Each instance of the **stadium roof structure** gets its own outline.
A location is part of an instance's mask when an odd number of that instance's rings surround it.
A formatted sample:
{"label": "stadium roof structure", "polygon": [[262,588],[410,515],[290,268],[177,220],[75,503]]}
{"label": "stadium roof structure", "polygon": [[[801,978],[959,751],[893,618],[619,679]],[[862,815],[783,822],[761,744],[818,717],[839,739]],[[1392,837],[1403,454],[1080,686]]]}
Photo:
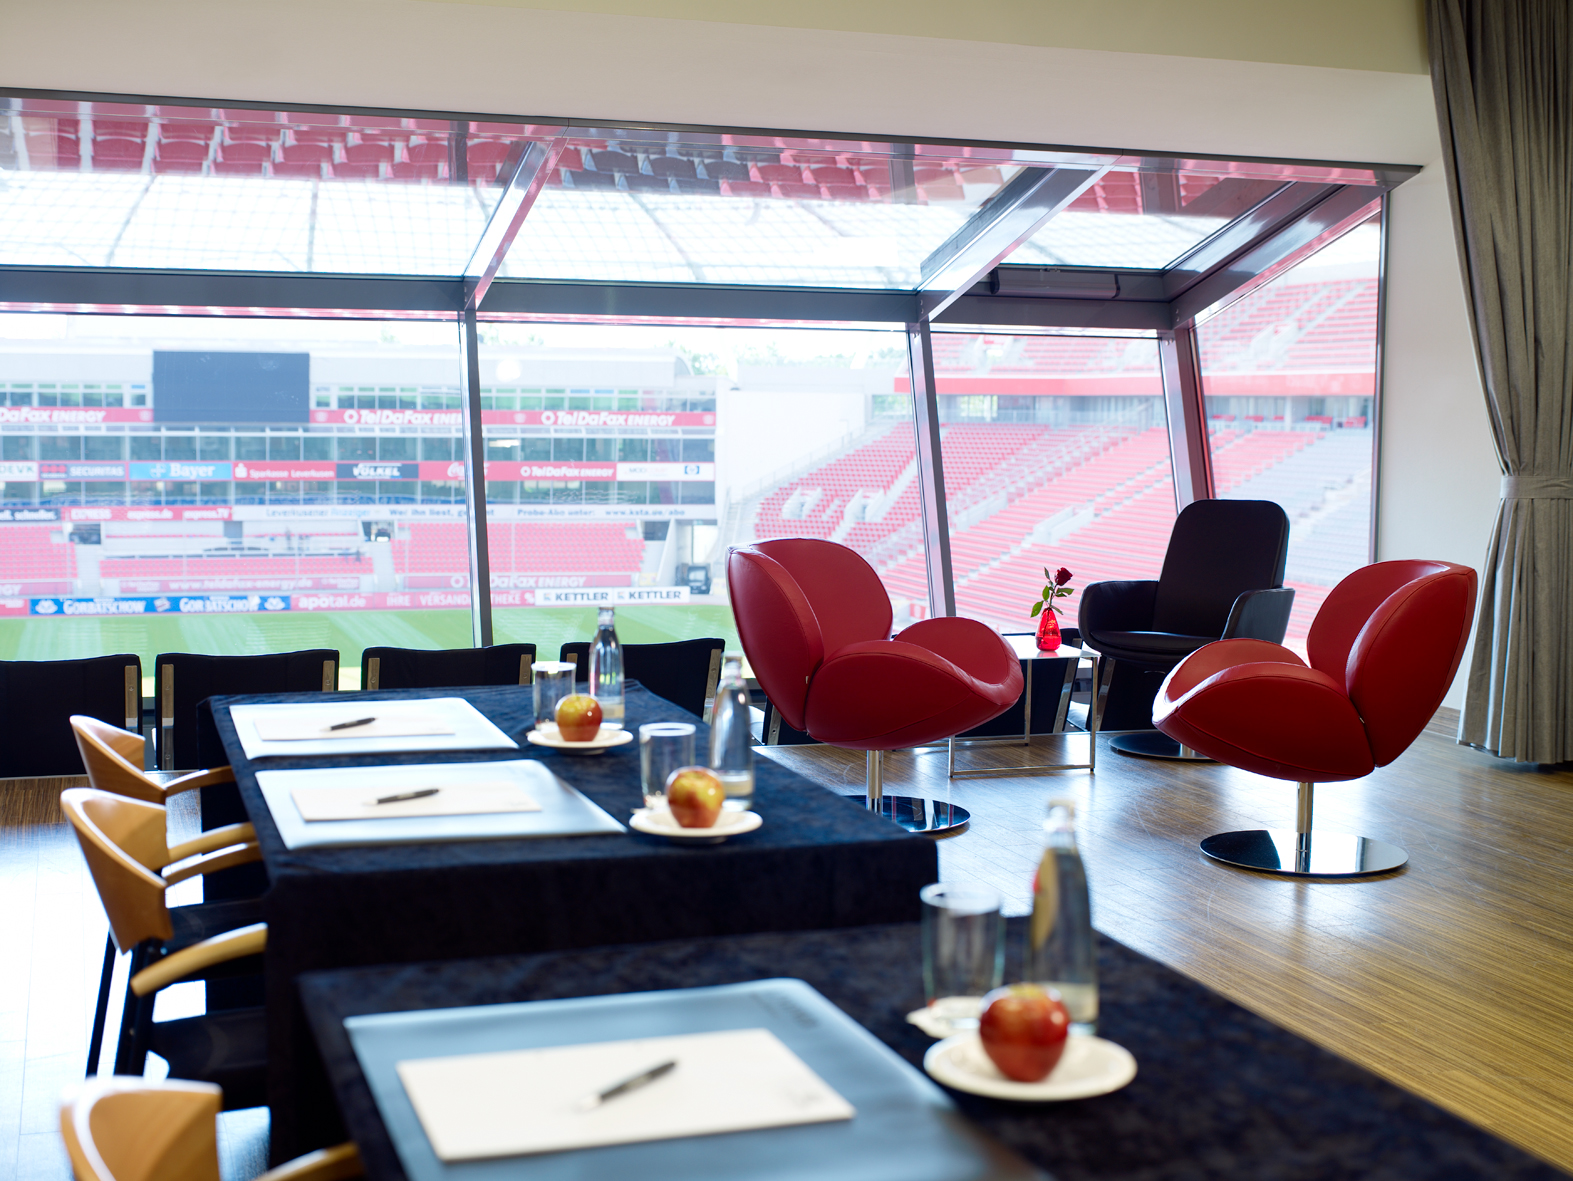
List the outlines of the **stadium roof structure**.
{"label": "stadium roof structure", "polygon": [[[1384,194],[1418,170],[1409,166],[1180,156],[1119,149],[857,137],[813,132],[618,124],[463,113],[334,109],[0,89],[0,311],[398,317],[458,320],[468,394],[479,422],[479,321],[601,319],[730,324],[906,325],[924,486],[942,488],[931,327],[1131,332],[1156,336],[1174,446],[1176,488],[1183,503],[1211,491],[1194,326],[1356,226],[1384,216]],[[953,608],[943,496],[925,498],[935,608]],[[474,585],[486,585],[483,530],[480,551]],[[471,504],[484,513],[484,488],[470,489]]]}

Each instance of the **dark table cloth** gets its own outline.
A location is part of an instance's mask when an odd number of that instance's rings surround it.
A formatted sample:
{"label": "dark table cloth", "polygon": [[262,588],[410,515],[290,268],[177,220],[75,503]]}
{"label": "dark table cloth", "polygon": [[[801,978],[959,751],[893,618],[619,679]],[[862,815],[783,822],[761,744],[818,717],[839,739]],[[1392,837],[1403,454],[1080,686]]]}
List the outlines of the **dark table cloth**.
{"label": "dark table cloth", "polygon": [[[310,969],[551,950],[660,939],[825,928],[916,919],[919,888],[938,879],[936,847],[846,799],[766,759],[757,760],[754,808],[766,819],[762,828],[717,846],[685,847],[642,834],[609,835],[287,850],[256,783],[256,769],[536,758],[623,823],[642,802],[636,741],[598,756],[575,756],[522,742],[534,719],[530,687],[444,689],[440,695],[463,696],[524,748],[520,751],[270,758],[253,765],[244,756],[226,705],[311,700],[313,694],[212,698],[212,718],[235,773],[240,799],[258,834],[269,883],[263,906],[270,931],[266,955],[272,1159],[276,1162],[342,1137],[309,1031],[299,1015],[295,979]],[[625,702],[629,727],[656,720],[696,722],[696,752],[708,750],[708,728],[687,712],[630,682]],[[433,696],[423,690],[357,694],[363,702]]]}
{"label": "dark table cloth", "polygon": [[[1204,1178],[1246,1181],[1447,1181],[1558,1178],[1562,1173],[1464,1121],[1279,1027],[1157,963],[1105,938],[1100,941],[1101,1034],[1131,1050],[1139,1065],[1135,1081],[1115,1094],[1062,1104],[1014,1104],[951,1092],[958,1106],[985,1131],[1061,1181],[1199,1181]],[[714,985],[781,976],[803,978],[918,1068],[931,1040],[903,1020],[922,1000],[918,925],[907,923],[838,930],[679,941],[544,954],[307,974],[299,986],[346,1123],[373,1181],[403,1181],[404,1175],[341,1023],[360,1014]],[[1017,978],[1025,920],[1011,920],[1007,978]]]}

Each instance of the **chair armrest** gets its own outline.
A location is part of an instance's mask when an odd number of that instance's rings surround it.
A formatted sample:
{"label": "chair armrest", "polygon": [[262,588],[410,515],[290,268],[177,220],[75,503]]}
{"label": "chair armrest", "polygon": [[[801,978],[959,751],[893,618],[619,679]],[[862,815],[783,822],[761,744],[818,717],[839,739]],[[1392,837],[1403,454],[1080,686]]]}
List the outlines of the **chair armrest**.
{"label": "chair armrest", "polygon": [[894,637],[894,641],[912,644],[924,648],[949,661],[959,669],[983,682],[1004,684],[1009,681],[1013,672],[1020,678],[1020,663],[1014,651],[996,630],[981,622],[970,618],[941,616],[920,621],[904,629]]}
{"label": "chair armrest", "polygon": [[255,843],[248,843],[229,846],[213,852],[199,855],[165,867],[162,876],[167,886],[190,878],[261,860],[260,846]]}
{"label": "chair armrest", "polygon": [[1281,643],[1286,632],[1295,593],[1292,587],[1250,590],[1243,593],[1233,602],[1221,639],[1246,638]]}
{"label": "chair armrest", "polygon": [[254,827],[249,823],[240,823],[209,830],[197,838],[169,847],[169,859],[165,864],[170,865],[196,855],[240,844],[255,843],[257,838]]}
{"label": "chair armrest", "polygon": [[1082,590],[1078,611],[1078,625],[1084,640],[1096,646],[1096,633],[1106,630],[1150,630],[1154,614],[1158,584],[1156,580],[1127,581],[1107,581],[1089,584]]}
{"label": "chair armrest", "polygon": [[356,1145],[351,1141],[339,1145],[304,1154],[259,1176],[256,1181],[347,1181],[364,1175],[364,1169]]}
{"label": "chair armrest", "polygon": [[207,786],[234,782],[234,776],[232,768],[227,765],[214,768],[198,770],[185,773],[163,784],[165,794],[170,795]]}
{"label": "chair armrest", "polygon": [[1292,651],[1278,644],[1252,639],[1220,640],[1196,650],[1169,673],[1160,687],[1155,702],[1161,701],[1172,702],[1177,701],[1195,687],[1215,674],[1234,666],[1275,663],[1282,663],[1305,667],[1304,662]]}
{"label": "chair armrest", "polygon": [[189,975],[221,963],[261,953],[266,949],[267,923],[257,923],[218,935],[177,951],[135,974],[130,981],[131,989],[136,996],[146,996]]}

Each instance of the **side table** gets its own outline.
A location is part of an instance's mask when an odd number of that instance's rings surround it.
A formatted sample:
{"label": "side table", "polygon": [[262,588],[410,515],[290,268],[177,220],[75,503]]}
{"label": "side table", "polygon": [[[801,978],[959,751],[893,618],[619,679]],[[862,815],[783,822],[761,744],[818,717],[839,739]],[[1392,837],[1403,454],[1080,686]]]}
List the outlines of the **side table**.
{"label": "side table", "polygon": [[[948,778],[955,779],[1037,774],[1064,770],[1087,770],[1095,773],[1096,742],[1102,699],[1107,693],[1113,662],[1105,662],[1093,648],[1065,644],[1051,652],[1038,650],[1034,633],[1004,635],[1023,665],[1023,731],[1020,737],[1011,735],[972,738],[954,737],[948,740]],[[956,768],[957,745],[1029,745],[1032,735],[1034,679],[1042,681],[1037,691],[1059,694],[1051,734],[1084,734],[1090,738],[1087,761],[1036,765]],[[1085,660],[1091,666],[1093,690],[1085,727],[1077,726],[1068,718],[1072,692],[1077,673]]]}

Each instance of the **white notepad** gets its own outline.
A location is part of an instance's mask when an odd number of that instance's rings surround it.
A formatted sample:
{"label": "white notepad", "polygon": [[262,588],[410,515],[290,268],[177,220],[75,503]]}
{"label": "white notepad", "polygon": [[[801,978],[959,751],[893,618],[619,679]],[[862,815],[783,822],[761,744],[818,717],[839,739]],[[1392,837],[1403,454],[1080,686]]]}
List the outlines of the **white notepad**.
{"label": "white notepad", "polygon": [[364,707],[357,710],[330,710],[319,707],[310,714],[258,717],[254,723],[258,737],[267,742],[287,742],[321,740],[351,740],[371,738],[452,735],[455,731],[453,724],[427,713],[379,710],[370,723],[342,729],[333,729],[336,724],[358,721],[373,714]]}
{"label": "white notepad", "polygon": [[[300,702],[230,705],[229,712],[246,758],[330,756],[481,750],[517,750],[519,745],[463,697],[435,697],[342,702],[329,699]],[[332,724],[375,716],[375,723],[338,731],[328,729]]]}
{"label": "white notepad", "polygon": [[[394,819],[415,816],[438,816],[542,811],[541,805],[517,783],[503,779],[464,781],[449,779],[424,784],[387,786],[375,776],[367,776],[364,786],[296,788],[290,797],[306,822]],[[378,803],[379,798],[425,790],[436,787],[436,794],[419,798]]]}
{"label": "white notepad", "polygon": [[[852,1119],[856,1110],[768,1030],[760,1028],[558,1047],[400,1061],[398,1075],[437,1157],[444,1163]],[[678,1067],[656,1081],[584,1112],[578,1102],[670,1059]]]}

